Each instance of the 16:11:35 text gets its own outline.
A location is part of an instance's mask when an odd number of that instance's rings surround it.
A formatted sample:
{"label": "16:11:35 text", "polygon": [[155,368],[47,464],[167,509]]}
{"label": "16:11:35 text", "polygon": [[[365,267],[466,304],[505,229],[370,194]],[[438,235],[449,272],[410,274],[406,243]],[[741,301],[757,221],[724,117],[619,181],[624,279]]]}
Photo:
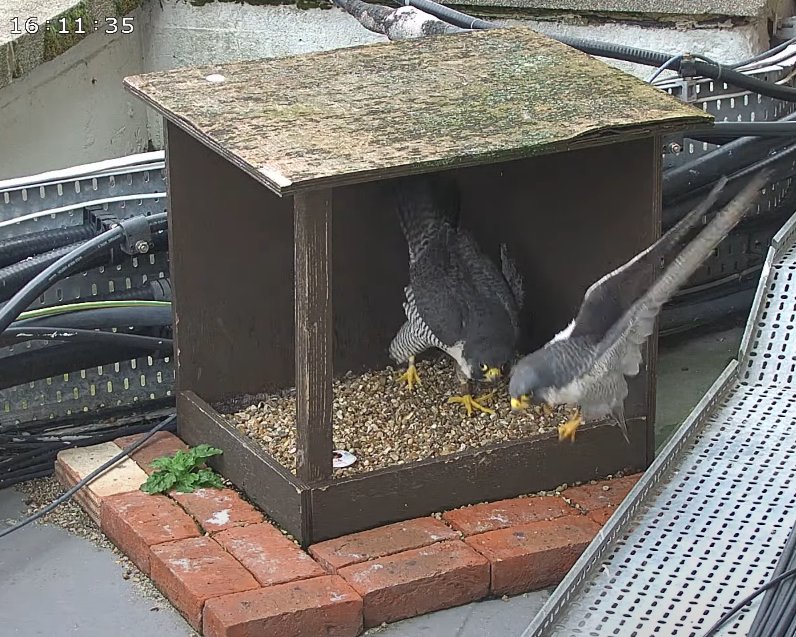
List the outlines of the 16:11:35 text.
{"label": "16:11:35 text", "polygon": [[[101,29],[101,21],[96,19],[91,20],[80,17],[70,19],[65,17],[52,20],[46,20],[42,25],[35,16],[24,19],[15,16],[11,21],[12,26],[11,35],[19,35],[23,33],[35,34],[42,28],[51,29],[57,34],[65,35],[74,34],[82,35],[88,33],[93,25],[93,32]],[[123,18],[107,17],[103,20],[103,31],[107,34],[121,33],[125,34],[132,33],[134,29],[133,17],[128,16]]]}

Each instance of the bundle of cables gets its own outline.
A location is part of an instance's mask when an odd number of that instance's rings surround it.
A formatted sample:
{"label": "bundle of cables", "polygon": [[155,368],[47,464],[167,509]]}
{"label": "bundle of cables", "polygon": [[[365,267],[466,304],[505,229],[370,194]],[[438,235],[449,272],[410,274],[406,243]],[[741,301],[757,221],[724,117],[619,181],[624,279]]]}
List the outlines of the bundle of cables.
{"label": "bundle of cables", "polygon": [[[0,299],[4,301],[0,309],[0,389],[87,368],[145,356],[166,357],[172,353],[170,288],[168,280],[154,280],[142,287],[93,298],[89,301],[28,310],[32,302],[58,281],[101,265],[116,264],[129,257],[122,249],[128,228],[141,218],[123,221],[107,230],[88,224],[77,227],[39,232],[0,242]],[[146,430],[151,426],[147,419],[173,409],[172,398],[155,404],[148,403],[144,414],[141,408],[112,408],[103,410],[104,422],[93,422],[82,415],[64,419],[19,423],[0,420],[0,488],[52,473],[55,456],[62,449],[99,443]],[[162,213],[146,217],[151,237],[147,247],[155,251],[167,250],[166,215]]]}

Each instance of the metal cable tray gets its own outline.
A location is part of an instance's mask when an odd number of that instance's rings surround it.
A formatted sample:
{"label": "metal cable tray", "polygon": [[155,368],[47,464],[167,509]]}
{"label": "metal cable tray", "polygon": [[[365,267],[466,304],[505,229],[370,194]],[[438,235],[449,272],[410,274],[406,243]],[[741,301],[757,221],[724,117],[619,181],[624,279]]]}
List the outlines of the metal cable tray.
{"label": "metal cable tray", "polygon": [[[737,359],[733,359],[528,626],[522,637],[596,637],[699,636],[745,595],[769,579],[796,519],[793,503],[796,460],[791,448],[796,428],[796,306],[796,214],[772,240]],[[762,595],[723,627],[719,635],[746,635],[762,599]]]}

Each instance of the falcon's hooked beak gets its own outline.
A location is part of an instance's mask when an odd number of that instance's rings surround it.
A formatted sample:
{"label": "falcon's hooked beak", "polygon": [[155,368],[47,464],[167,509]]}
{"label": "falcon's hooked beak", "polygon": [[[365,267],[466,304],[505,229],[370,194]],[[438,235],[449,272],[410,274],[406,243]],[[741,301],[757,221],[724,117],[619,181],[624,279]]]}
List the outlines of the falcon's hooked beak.
{"label": "falcon's hooked beak", "polygon": [[511,400],[511,406],[512,410],[518,411],[528,409],[530,406],[530,399],[527,395],[523,395],[518,398],[512,397]]}
{"label": "falcon's hooked beak", "polygon": [[488,369],[484,373],[485,377],[487,381],[494,381],[498,379],[502,376],[502,372],[500,368],[493,367]]}

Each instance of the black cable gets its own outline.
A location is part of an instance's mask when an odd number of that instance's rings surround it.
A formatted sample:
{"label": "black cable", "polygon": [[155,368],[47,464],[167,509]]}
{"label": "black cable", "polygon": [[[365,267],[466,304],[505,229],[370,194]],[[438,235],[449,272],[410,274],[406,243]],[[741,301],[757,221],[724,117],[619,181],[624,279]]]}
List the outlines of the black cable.
{"label": "black cable", "polygon": [[170,280],[167,278],[149,280],[145,285],[124,290],[118,290],[94,296],[90,300],[141,300],[172,301],[172,296]]}
{"label": "black cable", "polygon": [[[716,205],[721,206],[734,197],[745,185],[746,179],[759,170],[770,166],[772,171],[770,183],[775,183],[795,176],[793,164],[796,159],[796,143],[781,150],[775,155],[771,155],[749,165],[729,176],[727,185],[720,195]],[[712,187],[711,182],[682,193],[666,202],[666,206],[663,212],[663,224],[671,224],[673,220],[678,219],[689,209],[689,202],[701,196],[704,192]]]}
{"label": "black cable", "polygon": [[0,240],[0,267],[4,267],[57,248],[82,242],[89,239],[98,233],[93,226],[86,224],[73,226],[39,231],[16,237]]}
{"label": "black cable", "polygon": [[[68,252],[82,244],[75,244],[50,251],[0,269],[0,302],[9,299],[17,292],[31,279]],[[72,274],[86,271],[100,266],[115,265],[128,258],[128,255],[120,250],[110,250],[104,253],[100,252],[85,260],[80,269]],[[152,252],[160,252],[167,249],[167,233],[160,231],[154,234],[152,244]]]}
{"label": "black cable", "polygon": [[787,137],[796,137],[796,122],[790,121],[778,121],[728,122],[715,122],[711,128],[703,130],[696,129],[688,132],[689,137],[703,141],[722,136],[764,136]]}
{"label": "black cable", "polygon": [[[79,270],[84,262],[95,255],[119,246],[124,239],[125,230],[123,225],[118,225],[85,242],[73,251],[59,259],[37,275],[30,281],[9,301],[0,310],[0,334],[40,295],[56,282],[74,272]],[[166,225],[167,213],[159,213],[148,217],[150,228],[157,228],[159,224]]]}
{"label": "black cable", "polygon": [[124,459],[148,441],[154,434],[163,429],[176,419],[176,415],[171,415],[143,435],[139,440],[125,448],[118,454],[90,473],[84,478],[78,482],[65,493],[50,504],[12,526],[0,531],[0,539],[46,515],[68,500],[82,488],[116,464]]}
{"label": "black cable", "polygon": [[[728,84],[766,96],[787,101],[796,101],[796,89],[764,81],[711,61],[699,60],[696,55],[685,56],[672,65],[672,69],[682,74],[683,66],[688,64],[694,75],[701,76]],[[673,56],[669,54],[606,42],[548,34],[553,39],[590,55],[626,61],[658,68],[667,63]],[[474,29],[502,28],[498,24],[478,19],[429,0],[404,0],[404,4],[413,6],[440,19],[462,28]]]}
{"label": "black cable", "polygon": [[[730,174],[748,162],[757,159],[763,151],[784,143],[782,139],[773,139],[760,137],[748,136],[735,139],[700,156],[693,160],[665,171],[663,175],[663,197],[665,201],[673,195],[699,185],[704,185],[713,182],[723,175]],[[796,110],[794,112],[778,119],[777,122],[796,122]]]}
{"label": "black cable", "polygon": [[[768,592],[761,602],[754,620],[749,630],[748,637],[771,637],[772,631],[783,621],[783,600],[789,600],[789,592],[791,596],[793,591],[787,591],[777,588]],[[796,530],[792,529],[772,575],[777,576],[796,565]],[[794,582],[792,579],[789,583],[792,588]]]}
{"label": "black cable", "polygon": [[791,568],[770,580],[756,589],[750,594],[744,598],[728,611],[701,636],[704,637],[711,637],[717,633],[720,628],[738,612],[765,591],[777,585],[781,582],[796,575],[796,568]]}
{"label": "black cable", "polygon": [[28,281],[60,258],[76,249],[82,243],[76,243],[56,248],[52,250],[32,257],[23,261],[10,264],[0,270],[0,301],[8,300],[21,289]]}
{"label": "black cable", "polygon": [[66,313],[16,320],[11,327],[25,327],[30,326],[47,327],[92,329],[111,328],[123,329],[170,326],[172,322],[172,310],[170,306],[131,306],[127,307],[110,307],[71,311]]}
{"label": "black cable", "polygon": [[24,351],[0,358],[0,390],[21,385],[27,383],[71,373],[104,365],[112,365],[121,361],[128,361],[151,355],[152,359],[161,359],[172,354],[172,350],[154,350],[150,348],[134,347],[106,344],[95,345],[90,343],[59,343],[35,349]]}
{"label": "black cable", "polygon": [[14,344],[30,340],[37,340],[41,339],[72,342],[87,342],[95,344],[105,344],[122,345],[145,348],[152,350],[165,350],[173,348],[173,341],[169,339],[127,333],[68,328],[26,326],[28,327],[8,327],[0,335],[0,345]]}

